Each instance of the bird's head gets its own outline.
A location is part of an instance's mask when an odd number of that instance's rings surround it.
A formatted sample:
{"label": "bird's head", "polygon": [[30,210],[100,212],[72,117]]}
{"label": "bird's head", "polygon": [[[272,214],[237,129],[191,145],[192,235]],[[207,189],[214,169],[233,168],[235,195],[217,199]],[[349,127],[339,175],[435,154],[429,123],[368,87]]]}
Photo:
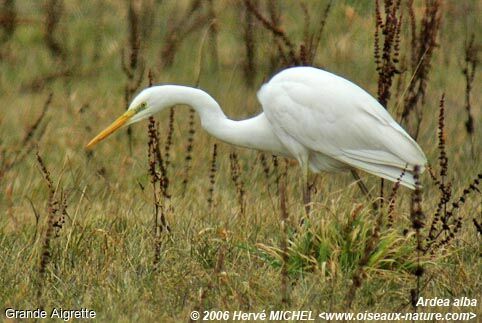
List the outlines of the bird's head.
{"label": "bird's head", "polygon": [[154,87],[147,88],[140,92],[132,101],[128,109],[109,126],[102,131],[87,144],[86,148],[91,148],[96,144],[106,138],[114,132],[122,127],[138,122],[149,117],[170,105],[170,102],[166,102],[169,96],[162,95],[163,90],[163,86],[156,86]]}

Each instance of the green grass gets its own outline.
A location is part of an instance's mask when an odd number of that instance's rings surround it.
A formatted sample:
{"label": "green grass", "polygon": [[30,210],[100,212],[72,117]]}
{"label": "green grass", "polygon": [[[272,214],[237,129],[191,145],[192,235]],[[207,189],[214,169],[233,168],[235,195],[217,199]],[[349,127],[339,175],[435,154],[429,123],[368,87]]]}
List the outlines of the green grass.
{"label": "green grass", "polygon": [[[266,178],[257,152],[232,147],[206,135],[196,118],[192,165],[185,197],[181,193],[187,135],[188,109],[177,107],[169,171],[172,210],[166,214],[172,232],[162,235],[161,260],[157,269],[153,266],[154,252],[152,190],[148,174],[147,149],[147,122],[135,125],[133,151],[130,155],[125,131],[98,145],[89,158],[83,146],[126,108],[123,97],[126,80],[120,65],[121,48],[127,45],[127,6],[121,1],[66,1],[57,36],[68,52],[65,64],[51,57],[42,39],[43,15],[38,1],[17,2],[20,23],[12,39],[0,46],[0,78],[0,153],[17,149],[28,127],[39,114],[50,91],[54,99],[43,122],[48,126],[37,147],[53,177],[58,194],[66,194],[69,217],[50,245],[51,258],[43,279],[38,273],[47,219],[48,189],[37,164],[34,151],[0,178],[0,308],[36,309],[42,301],[45,308],[60,307],[66,309],[91,308],[102,321],[186,320],[194,308],[257,311],[285,308],[320,311],[344,311],[353,279],[372,239],[377,217],[348,174],[319,174],[311,218],[303,227],[298,226],[303,213],[299,168],[289,163],[287,176],[288,242],[287,272],[290,304],[281,303],[281,273],[284,262],[281,247],[283,236],[275,172]],[[458,214],[463,217],[462,229],[448,246],[417,259],[415,238],[410,226],[410,191],[400,188],[392,228],[382,225],[378,240],[369,255],[351,311],[410,312],[410,290],[416,286],[415,270],[419,260],[424,267],[421,296],[449,298],[469,297],[481,300],[480,240],[471,219],[482,220],[481,193],[472,194]],[[437,132],[438,102],[443,91],[446,95],[447,150],[454,196],[458,196],[481,169],[481,75],[476,73],[472,97],[476,133],[472,141],[476,155],[471,156],[471,143],[464,127],[465,82],[461,71],[465,35],[471,31],[480,36],[482,29],[477,17],[481,2],[467,1],[461,3],[447,2],[443,7],[443,24],[430,75],[419,142],[431,164],[437,165]],[[219,15],[219,62],[212,62],[208,42],[204,46],[204,59],[199,58],[205,26],[182,42],[172,67],[160,71],[160,51],[177,2],[167,1],[155,6],[153,30],[141,46],[146,68],[154,70],[156,82],[195,85],[201,63],[200,87],[211,93],[231,118],[242,118],[260,111],[255,89],[246,88],[242,74],[244,51],[239,7],[233,2],[214,2]],[[371,3],[335,0],[314,63],[356,82],[376,97],[377,76],[373,59],[374,9]],[[284,26],[289,36],[299,41],[303,26],[302,10],[293,2],[282,2]],[[240,215],[236,189],[231,180],[229,154],[234,149],[238,154],[246,196],[246,213]],[[271,37],[265,30],[256,35],[260,41],[256,84],[261,85],[268,77]],[[422,174],[423,208],[429,218],[435,212],[439,192],[426,173]],[[218,165],[212,210],[207,203],[212,144],[218,143]],[[30,89],[31,82],[63,68],[74,65],[71,77],[55,79],[39,90]],[[327,2],[308,2],[314,23]],[[156,116],[161,124],[161,141],[167,136],[168,112]],[[371,190],[378,193],[379,180],[369,175],[362,176]],[[481,311],[472,307],[460,309],[424,308],[420,311]],[[407,50],[407,23],[402,34],[402,56]],[[394,93],[388,109],[392,112],[402,93]],[[42,298],[38,299],[39,279],[44,280]],[[41,215],[36,225],[35,210]],[[141,86],[148,86],[146,76]]]}

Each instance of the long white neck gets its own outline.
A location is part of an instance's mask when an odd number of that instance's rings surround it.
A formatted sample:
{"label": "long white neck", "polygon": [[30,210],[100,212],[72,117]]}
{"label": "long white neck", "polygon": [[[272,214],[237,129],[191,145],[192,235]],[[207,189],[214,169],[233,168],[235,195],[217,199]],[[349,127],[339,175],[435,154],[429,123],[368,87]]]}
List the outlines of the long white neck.
{"label": "long white neck", "polygon": [[273,131],[271,126],[263,112],[255,117],[249,119],[238,121],[228,119],[217,102],[207,93],[199,89],[189,87],[173,85],[160,86],[162,89],[163,105],[172,106],[177,104],[181,104],[190,106],[199,114],[202,126],[208,133],[222,141],[238,146],[260,150],[269,151],[275,153],[286,154],[286,150]]}

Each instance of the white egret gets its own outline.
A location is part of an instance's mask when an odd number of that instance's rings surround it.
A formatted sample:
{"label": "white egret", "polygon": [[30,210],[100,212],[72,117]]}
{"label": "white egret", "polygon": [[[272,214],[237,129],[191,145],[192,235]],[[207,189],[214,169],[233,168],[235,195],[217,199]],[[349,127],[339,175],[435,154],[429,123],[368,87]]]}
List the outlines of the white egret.
{"label": "white egret", "polygon": [[[426,161],[426,157],[420,147],[373,97],[357,85],[343,78],[323,70],[311,67],[294,67],[279,72],[267,83],[262,86],[257,95],[263,109],[262,113],[249,119],[237,121],[228,119],[217,102],[208,94],[200,89],[177,85],[163,85],[146,88],[134,98],[127,111],[87,144],[88,149],[108,136],[120,127],[140,121],[164,109],[180,104],[191,106],[199,114],[202,127],[213,136],[225,142],[239,146],[265,151],[296,159],[302,168],[305,191],[309,169],[314,172],[326,171],[335,172],[359,169],[371,174],[396,182],[404,172],[400,184],[413,189],[415,185],[413,176],[414,168],[417,164],[422,172]],[[307,203],[307,193],[304,191],[304,198]]]}

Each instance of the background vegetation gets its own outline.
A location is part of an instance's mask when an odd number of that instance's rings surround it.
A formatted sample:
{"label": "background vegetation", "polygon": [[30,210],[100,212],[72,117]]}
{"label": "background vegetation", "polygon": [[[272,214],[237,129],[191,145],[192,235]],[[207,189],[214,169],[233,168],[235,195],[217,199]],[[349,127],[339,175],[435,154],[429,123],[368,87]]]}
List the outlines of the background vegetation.
{"label": "background vegetation", "polygon": [[[1,7],[0,80],[0,308],[93,308],[101,320],[155,320],[187,319],[192,309],[211,309],[256,311],[275,309],[330,311],[449,311],[476,312],[479,308],[418,308],[412,304],[419,296],[453,298],[465,297],[481,299],[480,237],[482,217],[482,199],[478,187],[482,172],[481,75],[476,71],[480,53],[481,1],[379,1],[314,1],[86,1],[68,0],[24,1],[4,0]],[[84,150],[85,144],[124,110],[131,97],[150,82],[196,85],[210,93],[234,120],[260,112],[255,90],[279,68],[309,63],[352,80],[385,103],[390,112],[416,137],[432,165],[433,179],[427,171],[421,175],[422,191],[414,193],[385,181],[383,207],[375,212],[348,174],[320,174],[313,179],[311,216],[300,226],[304,214],[298,168],[293,162],[223,144],[205,134],[191,110],[182,107],[157,115],[159,134],[152,120],[149,137],[146,121],[114,136],[91,152]],[[380,179],[363,175],[374,198],[380,195]]]}

